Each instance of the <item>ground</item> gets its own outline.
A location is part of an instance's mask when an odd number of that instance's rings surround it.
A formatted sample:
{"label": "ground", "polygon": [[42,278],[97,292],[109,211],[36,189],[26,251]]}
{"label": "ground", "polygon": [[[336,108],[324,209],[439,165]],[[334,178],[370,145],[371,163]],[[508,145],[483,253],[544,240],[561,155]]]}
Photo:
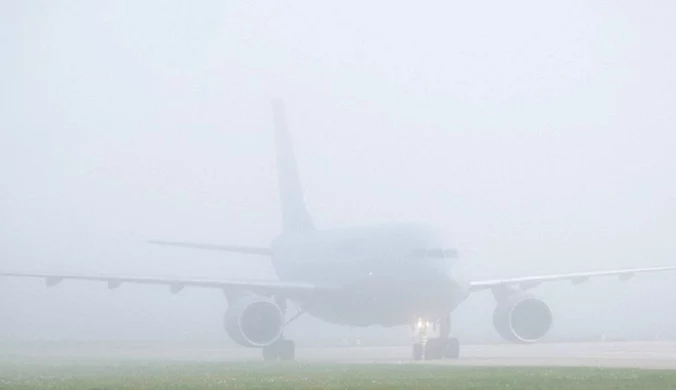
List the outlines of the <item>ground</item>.
{"label": "ground", "polygon": [[465,358],[455,361],[431,362],[412,362],[407,358],[409,347],[363,347],[298,349],[298,362],[263,363],[254,351],[243,349],[220,349],[216,346],[126,345],[89,344],[76,346],[54,345],[0,345],[0,389],[24,390],[57,389],[91,390],[96,389],[244,389],[249,388],[284,389],[390,389],[394,388],[431,389],[437,388],[472,389],[676,389],[676,344],[665,342],[646,343],[548,344],[529,346],[506,345],[465,346]]}
{"label": "ground", "polygon": [[414,364],[369,364],[281,363],[271,364],[241,363],[187,363],[165,364],[136,362],[115,365],[75,364],[53,365],[37,364],[5,366],[0,375],[0,388],[16,390],[63,389],[85,390],[98,389],[136,389],[140,390],[161,389],[254,389],[258,388],[275,389],[392,389],[396,388],[415,389],[579,389],[590,390],[613,389],[676,389],[676,371],[604,368],[552,368],[462,367]]}

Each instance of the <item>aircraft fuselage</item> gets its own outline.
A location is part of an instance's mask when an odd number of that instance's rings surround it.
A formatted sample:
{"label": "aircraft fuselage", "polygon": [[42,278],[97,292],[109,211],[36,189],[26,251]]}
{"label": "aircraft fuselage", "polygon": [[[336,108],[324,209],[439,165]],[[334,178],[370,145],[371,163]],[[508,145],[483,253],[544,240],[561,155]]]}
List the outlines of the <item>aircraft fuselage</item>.
{"label": "aircraft fuselage", "polygon": [[342,229],[289,232],[280,235],[272,244],[272,262],[280,280],[329,284],[339,288],[341,293],[329,294],[317,294],[297,302],[310,314],[331,323],[359,326],[379,325],[388,326],[408,324],[418,318],[440,319],[446,316],[462,302],[468,294],[468,286],[452,275],[452,267],[456,254],[439,231],[423,226],[407,224]]}

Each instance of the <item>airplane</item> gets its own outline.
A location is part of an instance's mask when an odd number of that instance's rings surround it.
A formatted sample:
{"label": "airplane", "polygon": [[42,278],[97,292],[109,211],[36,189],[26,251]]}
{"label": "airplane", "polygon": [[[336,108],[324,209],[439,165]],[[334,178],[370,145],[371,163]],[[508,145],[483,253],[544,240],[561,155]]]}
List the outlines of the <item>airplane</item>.
{"label": "airplane", "polygon": [[[154,240],[154,244],[222,251],[270,258],[278,280],[236,280],[212,278],[186,278],[58,273],[0,272],[0,276],[43,278],[47,286],[54,286],[65,280],[82,280],[106,282],[111,290],[127,283],[167,286],[173,294],[190,287],[211,288],[225,292],[228,305],[224,317],[224,328],[231,339],[242,346],[262,349],[263,360],[294,360],[296,355],[294,342],[284,337],[284,329],[304,312],[329,323],[361,327],[410,325],[416,334],[412,349],[412,360],[457,359],[461,353],[458,339],[450,336],[452,312],[473,293],[491,289],[497,301],[493,314],[493,326],[501,337],[510,342],[530,344],[540,341],[548,334],[553,322],[552,312],[547,304],[528,290],[545,282],[568,281],[576,285],[595,277],[614,276],[626,281],[637,273],[657,272],[675,270],[676,266],[624,269],[485,280],[462,280],[453,271],[459,253],[445,238],[441,231],[432,226],[409,223],[398,223],[339,229],[317,229],[306,207],[293,149],[288,130],[282,100],[274,100],[273,108],[278,181],[283,230],[268,246],[216,245]],[[301,308],[298,314],[289,317],[287,307],[289,300]]]}

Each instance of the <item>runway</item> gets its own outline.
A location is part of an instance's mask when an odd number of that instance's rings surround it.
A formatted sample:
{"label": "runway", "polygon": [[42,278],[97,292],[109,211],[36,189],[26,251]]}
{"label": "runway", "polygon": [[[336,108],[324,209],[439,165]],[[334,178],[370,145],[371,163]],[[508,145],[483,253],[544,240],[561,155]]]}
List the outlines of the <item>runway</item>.
{"label": "runway", "polygon": [[[415,364],[429,364],[463,366],[557,366],[580,367],[616,367],[676,369],[676,342],[609,342],[607,343],[568,343],[521,345],[469,345],[461,347],[461,358],[457,360],[446,360],[415,362]],[[313,350],[299,351],[303,359],[318,361],[377,363],[411,363],[411,350],[407,347],[355,347],[353,348],[338,348],[327,350]]]}
{"label": "runway", "polygon": [[[676,341],[651,341],[647,342],[553,343],[526,345],[503,344],[499,345],[465,345],[461,347],[461,359],[453,360],[411,362],[411,348],[406,346],[380,347],[361,346],[326,348],[297,348],[296,361],[303,363],[319,362],[323,363],[398,364],[428,364],[458,366],[556,366],[579,367],[620,367],[635,368],[676,369]],[[109,344],[81,344],[23,345],[1,346],[0,359],[13,361],[68,362],[108,363],[112,361],[122,362],[127,361],[184,362],[188,363],[217,362],[261,361],[260,350],[241,348],[221,348],[211,345],[190,346],[154,343],[129,345]]]}

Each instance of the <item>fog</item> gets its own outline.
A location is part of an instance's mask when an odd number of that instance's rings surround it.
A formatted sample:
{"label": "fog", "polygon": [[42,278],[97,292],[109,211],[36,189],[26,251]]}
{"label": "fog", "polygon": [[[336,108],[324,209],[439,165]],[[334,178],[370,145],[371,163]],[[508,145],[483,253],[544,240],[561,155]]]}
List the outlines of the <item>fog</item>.
{"label": "fog", "polygon": [[[148,238],[266,246],[281,230],[274,156],[270,99],[278,97],[285,101],[308,208],[319,228],[413,221],[435,224],[451,235],[462,257],[457,267],[471,279],[676,264],[676,54],[673,43],[676,6],[673,2],[427,2],[414,4],[406,2],[162,2],[10,1],[0,3],[0,238],[0,270],[226,278],[274,278],[267,258],[147,245]],[[226,299],[218,290],[192,288],[174,296],[162,287],[125,285],[110,292],[103,283],[69,281],[48,290],[42,280],[0,279],[0,340],[128,340],[229,341],[221,325]],[[674,329],[675,273],[640,275],[629,282],[600,278],[580,286],[557,282],[534,289],[554,310],[552,337],[584,337],[602,332],[619,337],[652,337]],[[455,335],[462,340],[498,340],[490,319],[495,301],[489,292],[472,295],[454,314]],[[377,338],[387,334],[408,344],[407,329],[348,329],[303,317],[288,331],[297,339]]]}

